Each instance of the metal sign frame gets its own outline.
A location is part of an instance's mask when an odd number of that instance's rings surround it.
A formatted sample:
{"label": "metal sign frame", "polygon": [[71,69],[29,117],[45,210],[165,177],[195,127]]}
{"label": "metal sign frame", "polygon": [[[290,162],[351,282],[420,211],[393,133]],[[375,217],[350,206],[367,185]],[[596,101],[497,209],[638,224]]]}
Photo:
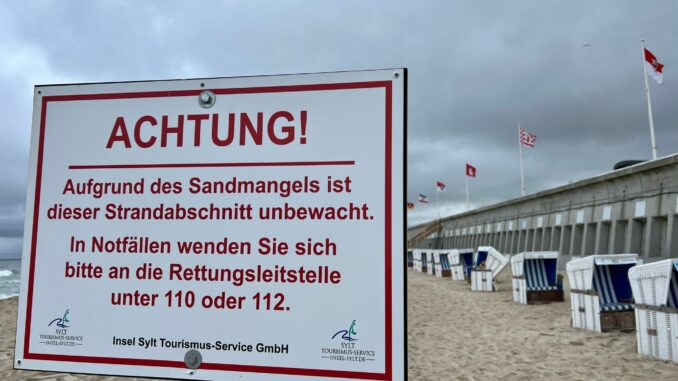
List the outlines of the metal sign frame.
{"label": "metal sign frame", "polygon": [[[288,380],[305,379],[309,376],[340,380],[401,380],[407,378],[406,291],[405,225],[407,72],[406,68],[368,71],[290,75],[261,77],[220,78],[184,80],[40,86],[35,87],[34,109],[22,268],[22,278],[14,364],[15,369],[187,379],[222,379],[226,375],[246,380]],[[384,305],[383,338],[383,371],[354,371],[350,363],[327,366],[271,366],[209,361],[204,354],[187,353],[168,358],[115,357],[97,354],[95,349],[92,355],[69,354],[67,350],[52,352],[36,349],[35,336],[43,334],[43,316],[36,316],[36,307],[45,302],[38,294],[49,284],[49,276],[36,262],[45,257],[42,226],[47,205],[40,204],[46,193],[43,180],[46,172],[55,170],[44,159],[45,148],[61,142],[49,134],[51,113],[55,106],[73,103],[86,107],[99,102],[182,99],[187,97],[200,99],[201,107],[208,108],[231,95],[252,94],[313,94],[319,92],[378,90],[383,96],[385,126],[382,131],[385,154],[384,158],[383,211],[383,251],[379,254],[383,260],[383,291]],[[154,162],[112,163],[74,163],[56,171],[108,171],[138,169],[151,171],[178,168],[250,167],[273,166],[284,170],[284,166],[302,166],[315,167],[329,163],[316,160],[280,162],[217,163],[211,162],[170,163],[161,161]],[[69,309],[61,316],[55,316],[49,324],[67,327]],[[53,340],[80,345],[70,339],[59,338],[58,330]],[[97,318],[96,311],[88,311],[90,318]],[[90,143],[82,140],[83,149]],[[329,165],[346,165],[334,162]]]}

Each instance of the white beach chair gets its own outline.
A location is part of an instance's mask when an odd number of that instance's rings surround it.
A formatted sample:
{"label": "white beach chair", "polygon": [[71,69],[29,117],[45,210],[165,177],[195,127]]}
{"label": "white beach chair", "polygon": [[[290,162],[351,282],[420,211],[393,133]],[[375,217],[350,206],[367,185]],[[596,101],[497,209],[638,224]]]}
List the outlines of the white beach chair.
{"label": "white beach chair", "polygon": [[631,330],[635,328],[633,305],[633,297],[627,271],[638,263],[638,256],[634,254],[609,254],[607,255],[595,255],[574,259],[567,263],[566,268],[571,291],[571,304],[572,326],[599,332],[612,329]]}
{"label": "white beach chair", "polygon": [[545,252],[525,252],[512,256],[510,260],[513,276],[512,282],[513,290],[513,300],[522,304],[527,304],[537,302],[564,301],[562,282],[558,283],[557,266],[557,262],[559,253],[556,251],[549,251]]}
{"label": "white beach chair", "polygon": [[435,274],[436,277],[451,277],[451,271],[448,256],[449,252],[445,250],[436,250],[433,255],[434,258]]}
{"label": "white beach chair", "polygon": [[451,250],[448,256],[450,263],[452,275],[453,280],[470,280],[470,276],[473,266],[474,250],[469,248],[470,249],[455,249]]}
{"label": "white beach chair", "polygon": [[678,259],[668,259],[652,263],[635,266],[629,270],[629,278],[635,302],[635,312],[637,343],[638,353],[678,364]]}
{"label": "white beach chair", "polygon": [[475,265],[471,272],[471,281],[472,291],[482,291],[489,292],[497,290],[496,280],[497,276],[504,270],[508,263],[508,259],[491,246],[485,246],[483,247],[479,247],[475,255],[474,263]]}
{"label": "white beach chair", "polygon": [[[426,251],[424,250],[418,250],[418,251],[414,253],[418,253],[419,258],[418,267],[417,271],[425,273],[427,272],[427,258]],[[416,256],[415,254],[415,258],[416,260]]]}
{"label": "white beach chair", "polygon": [[416,272],[422,272],[422,263],[421,259],[422,255],[422,251],[418,249],[414,249],[413,252],[413,266]]}

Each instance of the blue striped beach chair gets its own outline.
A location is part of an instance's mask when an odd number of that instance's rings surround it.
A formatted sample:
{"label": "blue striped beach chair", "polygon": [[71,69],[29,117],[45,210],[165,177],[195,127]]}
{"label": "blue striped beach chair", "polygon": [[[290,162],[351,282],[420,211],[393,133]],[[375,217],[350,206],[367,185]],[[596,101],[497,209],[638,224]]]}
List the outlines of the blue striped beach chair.
{"label": "blue striped beach chair", "polygon": [[451,275],[450,263],[448,258],[449,252],[445,250],[437,250],[434,254],[435,277],[450,277]]}
{"label": "blue striped beach chair", "polygon": [[627,330],[635,330],[635,323],[633,297],[628,275],[630,268],[638,264],[638,256],[634,254],[610,254],[606,255],[594,255],[571,260],[566,266],[571,292],[571,303],[572,323],[573,327],[593,330],[599,332],[612,329]]}
{"label": "blue striped beach chair", "polygon": [[513,300],[522,304],[529,304],[539,302],[564,301],[562,282],[558,282],[557,268],[558,252],[554,251],[547,252],[525,252],[517,254],[511,258],[511,266],[513,274]]}
{"label": "blue striped beach chair", "polygon": [[[628,278],[628,268],[624,268],[614,267],[610,265],[598,265],[594,267],[593,282],[593,289],[598,291],[600,298],[600,305],[601,311],[624,311],[633,310],[633,298],[630,285]],[[621,301],[626,299],[626,303]]]}
{"label": "blue striped beach chair", "polygon": [[637,347],[638,353],[678,364],[678,323],[678,259],[668,259],[648,264],[635,266],[629,270],[629,278],[635,302],[635,312]]}

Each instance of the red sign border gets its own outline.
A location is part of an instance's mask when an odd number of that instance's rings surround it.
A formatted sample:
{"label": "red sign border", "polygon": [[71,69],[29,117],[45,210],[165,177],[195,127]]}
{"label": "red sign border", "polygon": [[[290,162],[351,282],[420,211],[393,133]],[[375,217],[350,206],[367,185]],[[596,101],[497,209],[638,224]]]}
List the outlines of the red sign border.
{"label": "red sign border", "polygon": [[[392,257],[392,173],[392,81],[367,81],[357,82],[277,86],[211,89],[217,95],[269,93],[384,88],[385,92],[385,192],[384,196],[385,208],[385,304],[385,373],[378,373],[279,367],[229,364],[203,363],[198,369],[226,371],[345,378],[372,380],[392,380],[392,374]],[[39,140],[33,214],[26,315],[23,354],[24,359],[120,365],[186,368],[184,362],[178,361],[126,358],[62,355],[31,353],[29,348],[30,338],[37,239],[40,210],[40,197],[45,133],[48,102],[145,98],[188,96],[198,96],[203,89],[194,90],[135,92],[99,94],[86,94],[43,96],[41,106]]]}

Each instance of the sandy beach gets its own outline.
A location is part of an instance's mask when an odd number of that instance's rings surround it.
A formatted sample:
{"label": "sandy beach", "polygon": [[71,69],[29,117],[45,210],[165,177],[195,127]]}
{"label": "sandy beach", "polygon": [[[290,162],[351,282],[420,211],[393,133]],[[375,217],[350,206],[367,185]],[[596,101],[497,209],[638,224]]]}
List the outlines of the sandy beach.
{"label": "sandy beach", "polygon": [[678,365],[662,362],[638,355],[635,351],[635,333],[612,332],[599,334],[570,327],[569,293],[565,292],[565,302],[540,305],[520,305],[512,301],[510,269],[506,269],[499,277],[499,291],[492,293],[470,292],[470,285],[447,278],[438,278],[408,270],[408,366],[410,380],[641,380],[666,380],[678,378]]}
{"label": "sandy beach", "polygon": [[[505,271],[500,277],[500,291],[493,293],[472,293],[467,283],[438,278],[408,270],[408,368],[410,380],[582,380],[638,380],[642,379],[665,380],[678,378],[678,365],[666,363],[641,356],[635,353],[635,333],[612,332],[599,334],[588,331],[574,329],[569,326],[569,294],[566,293],[566,302],[532,306],[524,306],[513,302],[510,290],[510,271]],[[136,380],[136,378],[112,377],[12,370],[17,298],[0,301],[0,380]]]}

